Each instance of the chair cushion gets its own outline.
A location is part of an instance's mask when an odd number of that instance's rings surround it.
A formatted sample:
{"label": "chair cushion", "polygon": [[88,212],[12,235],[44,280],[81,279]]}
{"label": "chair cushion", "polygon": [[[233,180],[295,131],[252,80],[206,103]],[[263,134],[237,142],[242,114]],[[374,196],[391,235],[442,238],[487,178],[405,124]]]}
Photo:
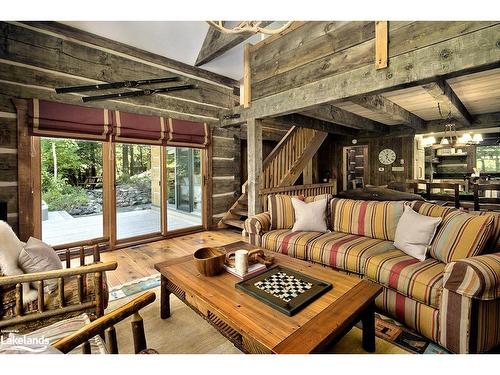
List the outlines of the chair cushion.
{"label": "chair cushion", "polygon": [[307,246],[309,242],[323,234],[322,232],[293,232],[290,230],[287,229],[283,230],[276,230],[265,233],[262,238],[262,247],[269,250],[289,255],[290,256],[301,259],[306,259]]}
{"label": "chair cushion", "polygon": [[355,235],[338,232],[332,232],[324,234],[310,242],[308,247],[307,256],[308,260],[330,266],[345,271],[363,274],[365,269],[365,265],[368,258],[373,255],[393,250],[394,246],[392,242]]}
{"label": "chair cushion", "polygon": [[443,285],[443,277],[445,264],[435,259],[429,258],[424,261],[420,261],[406,254],[399,250],[395,249],[394,250],[373,256],[369,258],[366,264],[365,276],[372,280],[381,284],[408,297],[434,307],[438,308]]}
{"label": "chair cushion", "polygon": [[[282,229],[290,229],[293,227],[295,220],[295,215],[291,200],[292,196],[279,194],[268,196],[268,208],[271,218],[271,230]],[[323,194],[315,196],[303,198],[305,203],[309,203],[323,199],[329,200],[333,197],[329,194]]]}
{"label": "chair cushion", "polygon": [[473,215],[459,211],[447,215],[444,219],[442,224],[431,246],[430,253],[432,257],[445,263],[482,254],[481,253],[490,239],[491,231],[493,227],[493,215]]}
{"label": "chair cushion", "polygon": [[331,211],[331,222],[334,231],[359,235],[384,240],[394,241],[397,224],[403,212],[404,205],[403,201],[389,202],[364,201],[334,198],[331,202],[330,213]]}
{"label": "chair cushion", "polygon": [[[41,328],[26,335],[29,338],[42,338],[46,340],[50,346],[59,340],[72,334],[82,328],[91,323],[90,317],[85,313],[84,313],[77,316],[56,322],[49,326]],[[104,341],[98,334],[89,340],[88,340],[90,344],[91,354],[108,354],[108,352]],[[69,352],[69,354],[82,354],[83,343]]]}

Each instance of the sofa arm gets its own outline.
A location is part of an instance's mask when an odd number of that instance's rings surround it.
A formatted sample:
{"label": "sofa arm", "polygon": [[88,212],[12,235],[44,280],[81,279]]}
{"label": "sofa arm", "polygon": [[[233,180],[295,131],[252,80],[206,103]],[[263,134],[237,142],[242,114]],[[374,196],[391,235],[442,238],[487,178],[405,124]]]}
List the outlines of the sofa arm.
{"label": "sofa arm", "polygon": [[492,300],[500,298],[500,253],[495,253],[467,258],[452,262],[447,265],[444,272],[443,284],[444,288],[465,297],[482,300]]}
{"label": "sofa arm", "polygon": [[256,246],[261,246],[261,238],[264,233],[270,230],[271,222],[270,212],[264,212],[251,217],[246,220],[244,224],[244,228],[249,237],[249,242]]}

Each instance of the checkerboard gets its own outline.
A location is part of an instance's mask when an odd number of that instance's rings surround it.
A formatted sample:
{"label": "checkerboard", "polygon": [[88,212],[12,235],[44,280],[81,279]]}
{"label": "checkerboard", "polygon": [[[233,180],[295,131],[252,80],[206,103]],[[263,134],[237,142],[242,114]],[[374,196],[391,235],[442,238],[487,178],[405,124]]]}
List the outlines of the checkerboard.
{"label": "checkerboard", "polygon": [[285,272],[280,271],[262,280],[255,282],[254,285],[257,288],[282,300],[285,302],[289,302],[293,299],[312,288],[313,284],[300,279],[293,275],[290,275]]}

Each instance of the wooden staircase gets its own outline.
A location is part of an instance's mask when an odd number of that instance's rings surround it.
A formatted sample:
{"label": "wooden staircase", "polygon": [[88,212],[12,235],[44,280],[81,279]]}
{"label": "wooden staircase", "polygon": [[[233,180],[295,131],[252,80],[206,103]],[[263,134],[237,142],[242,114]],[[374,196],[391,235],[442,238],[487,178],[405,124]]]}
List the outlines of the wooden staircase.
{"label": "wooden staircase", "polygon": [[[262,189],[278,188],[293,185],[299,177],[304,169],[315,154],[327,136],[327,133],[312,129],[297,127],[292,127],[278,144],[263,162],[262,173]],[[244,222],[248,216],[248,196],[246,190],[248,180],[242,187],[242,194],[224,215],[218,225],[221,229],[230,226],[242,229]]]}

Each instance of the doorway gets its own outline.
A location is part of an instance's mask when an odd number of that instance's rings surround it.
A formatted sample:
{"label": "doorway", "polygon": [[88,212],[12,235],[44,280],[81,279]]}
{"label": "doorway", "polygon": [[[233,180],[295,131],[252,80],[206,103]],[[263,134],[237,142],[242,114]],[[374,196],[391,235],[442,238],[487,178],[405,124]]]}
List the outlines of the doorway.
{"label": "doorway", "polygon": [[358,145],[354,146],[343,147],[343,190],[349,190],[364,187],[366,183],[369,183],[369,168],[368,149],[368,145]]}

